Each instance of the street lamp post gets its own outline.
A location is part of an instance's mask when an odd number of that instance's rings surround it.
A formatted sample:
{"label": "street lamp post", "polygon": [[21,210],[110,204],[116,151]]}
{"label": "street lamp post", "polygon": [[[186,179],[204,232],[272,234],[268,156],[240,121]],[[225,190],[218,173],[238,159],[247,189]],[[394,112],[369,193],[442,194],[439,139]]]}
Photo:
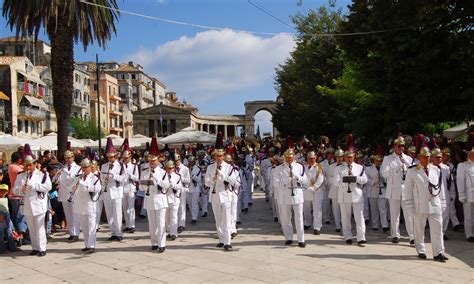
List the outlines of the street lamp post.
{"label": "street lamp post", "polygon": [[98,151],[99,155],[99,159],[103,158],[102,157],[101,154],[101,128],[100,109],[100,104],[99,85],[100,76],[99,71],[99,67],[98,54],[96,54],[96,89],[98,108],[97,106],[98,116],[97,114],[98,120],[98,147],[99,147]]}

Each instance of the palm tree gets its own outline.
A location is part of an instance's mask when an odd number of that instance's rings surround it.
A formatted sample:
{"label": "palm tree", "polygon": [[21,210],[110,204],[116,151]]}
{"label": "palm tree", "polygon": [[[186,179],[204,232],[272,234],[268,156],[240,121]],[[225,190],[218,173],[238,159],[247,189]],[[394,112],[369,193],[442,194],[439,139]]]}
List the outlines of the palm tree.
{"label": "palm tree", "polygon": [[42,27],[48,36],[51,43],[51,63],[53,98],[53,103],[57,118],[58,130],[58,156],[62,156],[67,147],[68,123],[71,113],[73,93],[74,47],[74,43],[82,43],[85,51],[89,44],[93,44],[95,40],[101,47],[105,48],[112,35],[116,33],[115,23],[119,16],[116,0],[87,0],[91,3],[107,7],[107,8],[86,4],[84,0],[4,0],[2,16],[6,18],[11,31],[15,30],[17,38],[34,35],[36,40]]}

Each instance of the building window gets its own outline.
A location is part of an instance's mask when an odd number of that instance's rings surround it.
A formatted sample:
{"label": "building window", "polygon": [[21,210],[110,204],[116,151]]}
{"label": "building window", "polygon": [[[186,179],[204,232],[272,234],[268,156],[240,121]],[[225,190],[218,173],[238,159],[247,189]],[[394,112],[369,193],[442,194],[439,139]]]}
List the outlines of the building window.
{"label": "building window", "polygon": [[30,121],[26,120],[24,122],[24,132],[29,133],[29,122]]}
{"label": "building window", "polygon": [[80,80],[80,78],[78,74],[75,74],[75,81],[77,84]]}
{"label": "building window", "polygon": [[23,46],[22,45],[19,45],[15,46],[15,56],[23,56],[24,54],[23,50]]}
{"label": "building window", "polygon": [[136,74],[131,74],[131,77],[134,81],[136,78]]}
{"label": "building window", "polygon": [[93,89],[96,93],[97,91],[97,83],[94,83]]}

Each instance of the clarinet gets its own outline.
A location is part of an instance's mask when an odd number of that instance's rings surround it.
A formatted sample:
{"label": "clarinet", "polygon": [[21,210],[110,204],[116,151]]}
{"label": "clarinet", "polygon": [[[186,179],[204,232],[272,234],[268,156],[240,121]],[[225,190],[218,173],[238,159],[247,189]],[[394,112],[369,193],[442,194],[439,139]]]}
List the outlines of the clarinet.
{"label": "clarinet", "polygon": [[109,168],[107,174],[107,178],[105,186],[104,192],[107,192],[107,189],[110,178],[110,172],[113,167],[113,164],[109,164]]}
{"label": "clarinet", "polygon": [[[352,165],[348,165],[348,175],[351,176],[352,176]],[[352,192],[350,187],[350,183],[348,183],[348,188],[347,193],[351,193]]]}
{"label": "clarinet", "polygon": [[379,195],[382,195],[383,179],[382,175],[380,173],[380,167],[376,167],[378,173],[379,181],[378,185],[379,189]]}
{"label": "clarinet", "polygon": [[291,190],[291,196],[295,196],[294,192],[293,179],[292,166],[290,162],[289,164],[289,169],[290,173],[291,185],[290,184]]}
{"label": "clarinet", "polygon": [[[214,178],[216,179],[218,175],[219,172],[217,172],[221,169],[221,165],[216,165],[216,169]],[[216,192],[216,188],[217,180],[215,180],[212,192],[212,194],[215,194]]]}
{"label": "clarinet", "polygon": [[80,179],[84,176],[81,174],[75,176],[78,177],[78,181],[77,182],[74,186],[69,198],[68,199],[67,201],[70,202],[72,202],[75,195],[75,193],[79,185],[80,181]]}
{"label": "clarinet", "polygon": [[[25,171],[26,178],[24,183],[21,188],[24,189],[28,184],[29,177],[30,173],[29,171]],[[24,190],[23,190],[20,202],[20,206],[23,206],[24,204]]]}
{"label": "clarinet", "polygon": [[[151,180],[153,176],[154,170],[155,169],[150,168],[150,171],[149,180]],[[146,196],[149,196],[150,194],[150,184],[148,183],[147,187]]]}

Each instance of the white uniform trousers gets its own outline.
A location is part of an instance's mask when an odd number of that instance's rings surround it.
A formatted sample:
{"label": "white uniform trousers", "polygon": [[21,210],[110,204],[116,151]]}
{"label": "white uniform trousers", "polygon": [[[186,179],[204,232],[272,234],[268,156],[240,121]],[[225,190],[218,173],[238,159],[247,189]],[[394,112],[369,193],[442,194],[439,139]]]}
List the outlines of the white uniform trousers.
{"label": "white uniform trousers", "polygon": [[62,204],[68,228],[68,233],[69,231],[70,236],[79,236],[80,232],[80,227],[79,220],[80,216],[78,214],[74,213],[73,212],[73,202],[69,202],[67,201],[65,202],[61,202]]}
{"label": "white uniform trousers", "polygon": [[390,214],[391,226],[391,238],[396,238],[394,237],[400,238],[400,227],[399,229],[400,221],[400,213],[401,205],[403,210],[405,222],[406,229],[409,236],[410,240],[414,240],[413,217],[412,210],[408,210],[400,200],[394,199],[389,199]]}
{"label": "white uniform trousers", "polygon": [[147,210],[150,237],[152,246],[165,247],[166,245],[166,208],[162,208],[158,210]]}
{"label": "white uniform trousers", "polygon": [[271,204],[272,208],[272,214],[275,219],[275,217],[279,218],[280,217],[279,214],[278,204],[276,198],[272,197],[271,199],[272,205]]}
{"label": "white uniform trousers", "polygon": [[381,197],[376,197],[378,198],[370,198],[370,207],[372,228],[379,228],[381,224],[383,228],[388,228],[387,212],[386,199]]}
{"label": "white uniform trousers", "polygon": [[237,212],[238,202],[239,196],[234,193],[232,193],[231,208],[231,233],[237,233],[237,224],[236,226],[237,218]]}
{"label": "white uniform trousers", "polygon": [[303,220],[304,226],[311,226],[313,217],[312,214],[312,209],[313,205],[311,200],[304,200],[303,207]]}
{"label": "white uniform trousers", "polygon": [[453,199],[451,202],[450,200],[449,207],[450,209],[449,214],[451,222],[451,223],[453,227],[459,225],[460,223],[457,217],[457,212],[455,204],[456,203]]}
{"label": "white uniform trousers", "polygon": [[166,210],[166,231],[171,235],[177,236],[178,220],[178,212],[180,204],[179,202],[174,202],[176,203],[168,204],[168,208]]}
{"label": "white uniform trousers", "polygon": [[303,207],[304,225],[306,226],[310,226],[312,225],[314,230],[321,230],[322,224],[323,215],[323,211],[322,207],[323,205],[323,201],[321,198],[320,200],[306,201],[305,199]]}
{"label": "white uniform trousers", "polygon": [[96,206],[97,210],[96,211],[96,229],[99,229],[100,225],[101,218],[102,214],[103,206],[103,200],[100,199],[95,202],[97,203]]}
{"label": "white uniform trousers", "polygon": [[186,193],[187,195],[187,200],[190,208],[191,214],[191,219],[193,220],[197,220],[199,213],[199,192],[194,192],[192,193]]}
{"label": "white uniform trousers", "polygon": [[46,251],[47,240],[46,233],[45,222],[45,218],[46,214],[42,214],[35,216],[25,216],[28,229],[31,241],[32,249],[39,251]]}
{"label": "white uniform trousers", "polygon": [[430,229],[430,236],[432,248],[433,256],[437,256],[438,254],[443,253],[444,255],[444,245],[442,227],[442,218],[441,213],[433,214],[422,214],[418,213],[414,215],[414,228],[415,246],[418,253],[422,253],[426,254],[425,244],[424,242],[426,223],[428,219]]}
{"label": "white uniform trousers", "polygon": [[219,240],[219,243],[223,243],[225,245],[230,245],[231,243],[231,201],[223,204],[211,203],[216,223],[216,227]]}
{"label": "white uniform trousers", "polygon": [[282,205],[281,212],[281,224],[284,236],[286,240],[293,240],[292,212],[294,212],[295,221],[295,225],[297,234],[298,242],[305,242],[304,236],[303,213],[303,204],[295,204],[293,205]]}
{"label": "white uniform trousers", "polygon": [[95,248],[96,242],[96,214],[79,214],[80,220],[80,226],[83,233],[85,246],[87,248]]}
{"label": "white uniform trousers", "polygon": [[339,203],[341,211],[341,215],[342,227],[343,235],[345,240],[352,240],[351,219],[351,213],[353,213],[356,225],[357,239],[358,242],[364,240],[366,240],[365,235],[366,228],[365,225],[363,213],[363,208],[364,204],[362,203]]}
{"label": "white uniform trousers", "polygon": [[322,207],[323,220],[326,222],[330,222],[331,218],[331,207],[330,200],[328,196],[329,192],[329,188],[325,187],[324,187],[320,190],[323,190],[323,194]]}
{"label": "white uniform trousers", "polygon": [[341,229],[341,211],[339,203],[338,204],[337,199],[332,199],[331,205],[336,229]]}
{"label": "white uniform trousers", "polygon": [[247,179],[247,182],[246,189],[245,189],[243,197],[244,201],[243,206],[244,208],[248,208],[249,203],[252,203],[252,196],[254,188],[253,178],[251,177],[250,176],[248,181]]}
{"label": "white uniform trousers", "polygon": [[464,222],[464,227],[466,238],[473,237],[474,237],[474,233],[473,235],[474,229],[474,202],[465,202],[464,204],[463,202]]}
{"label": "white uniform trousers", "polygon": [[182,192],[180,197],[180,201],[178,211],[178,227],[185,227],[186,225],[186,210],[187,198],[187,194],[186,192]]}
{"label": "white uniform trousers", "polygon": [[104,205],[108,222],[109,228],[111,232],[112,236],[122,236],[122,201],[121,197],[116,199],[108,200],[104,200]]}
{"label": "white uniform trousers", "polygon": [[240,221],[240,217],[242,209],[244,208],[248,208],[248,204],[246,207],[244,204],[244,199],[245,191],[241,190],[239,195],[238,198],[237,212],[238,211],[237,217],[237,221]]}
{"label": "white uniform trousers", "polygon": [[363,194],[363,212],[364,220],[369,220],[370,216],[369,203],[370,205],[369,196],[369,191],[365,188],[364,187]]}
{"label": "white uniform trousers", "polygon": [[124,195],[122,199],[122,206],[124,214],[125,223],[125,227],[128,228],[135,228],[135,196],[133,196],[133,197],[126,193],[124,193]]}
{"label": "white uniform trousers", "polygon": [[206,193],[202,192],[201,197],[201,210],[202,214],[207,213],[208,213],[209,196],[209,192]]}

